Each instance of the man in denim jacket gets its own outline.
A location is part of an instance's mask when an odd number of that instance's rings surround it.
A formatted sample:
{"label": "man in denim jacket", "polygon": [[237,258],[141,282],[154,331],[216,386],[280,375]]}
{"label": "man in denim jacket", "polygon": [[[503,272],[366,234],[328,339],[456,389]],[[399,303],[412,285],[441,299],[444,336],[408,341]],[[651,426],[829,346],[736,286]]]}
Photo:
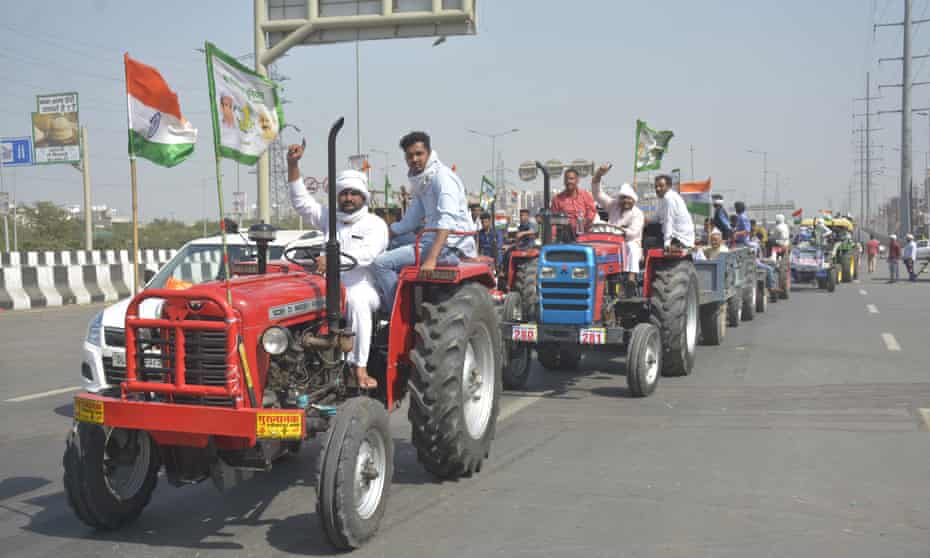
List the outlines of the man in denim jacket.
{"label": "man in denim jacket", "polygon": [[[465,188],[460,178],[438,159],[437,153],[431,149],[430,137],[424,132],[416,131],[404,136],[399,142],[409,169],[408,178],[413,196],[405,214],[401,220],[390,225],[389,230],[392,237],[411,232],[423,222],[424,229],[437,229],[422,235],[420,243],[420,272],[432,271],[438,265],[457,265],[460,257],[476,257],[475,236],[450,235],[455,231],[474,232],[475,226],[469,214]],[[393,248],[377,257],[372,267],[384,304],[382,308],[392,312],[399,272],[402,268],[415,264],[416,258],[414,243]]]}

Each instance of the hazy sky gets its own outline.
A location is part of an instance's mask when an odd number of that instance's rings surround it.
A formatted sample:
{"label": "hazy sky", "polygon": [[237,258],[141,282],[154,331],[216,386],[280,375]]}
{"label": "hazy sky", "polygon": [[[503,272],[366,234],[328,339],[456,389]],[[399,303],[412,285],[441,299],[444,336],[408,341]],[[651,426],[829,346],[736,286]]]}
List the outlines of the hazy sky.
{"label": "hazy sky", "polygon": [[[768,150],[770,199],[778,171],[782,196],[809,210],[844,206],[853,171],[853,112],[865,111],[851,99],[865,95],[865,71],[871,68],[875,83],[900,83],[900,63],[876,64],[877,57],[900,56],[900,28],[872,31],[872,22],[900,20],[903,0],[793,0],[620,2],[616,1],[479,0],[479,34],[471,37],[453,37],[434,49],[429,39],[368,42],[361,45],[361,150],[390,150],[393,184],[401,183],[405,171],[396,140],[411,128],[428,130],[441,159],[456,166],[472,190],[490,162],[490,140],[466,133],[466,128],[495,132],[519,127],[520,132],[497,141],[507,166],[514,169],[525,159],[582,158],[614,162],[609,183],[630,180],[635,118],[675,133],[663,170],[680,167],[685,180],[691,176],[689,147],[693,144],[695,178],[713,177],[715,188],[756,203],[761,199],[762,159],[746,149]],[[180,97],[182,111],[201,131],[194,157],[177,168],[164,169],[139,161],[142,219],[171,215],[191,219],[216,210],[214,170],[203,54],[194,51],[208,39],[235,56],[252,51],[252,1],[165,1],[156,3],[77,0],[73,2],[4,2],[0,33],[0,136],[29,135],[36,94],[79,91],[82,124],[88,125],[95,204],[109,204],[127,215],[130,203],[122,52],[159,69]],[[278,67],[287,76],[285,120],[300,127],[311,151],[303,170],[311,176],[325,174],[325,134],[334,119],[344,114],[348,122],[339,142],[340,162],[355,150],[354,48],[353,44],[294,48]],[[3,170],[4,185],[23,201],[50,200],[63,204],[81,202],[81,173],[65,165]],[[877,117],[877,167],[886,166],[885,176],[876,178],[877,195],[894,193],[900,166],[899,116]],[[928,142],[928,119],[915,116],[915,166],[922,169]],[[898,109],[901,89],[884,89],[875,109]],[[913,53],[925,53],[930,45],[930,31],[916,27]],[[236,164],[222,163],[227,197],[236,188]],[[255,179],[244,166],[239,177],[251,203],[255,202]],[[930,87],[914,87],[914,108],[930,105]],[[930,80],[930,63],[914,63],[914,81]],[[926,14],[929,0],[914,0],[914,19]],[[374,154],[375,180],[380,183],[384,156]],[[284,140],[298,142],[301,136],[287,129]]]}

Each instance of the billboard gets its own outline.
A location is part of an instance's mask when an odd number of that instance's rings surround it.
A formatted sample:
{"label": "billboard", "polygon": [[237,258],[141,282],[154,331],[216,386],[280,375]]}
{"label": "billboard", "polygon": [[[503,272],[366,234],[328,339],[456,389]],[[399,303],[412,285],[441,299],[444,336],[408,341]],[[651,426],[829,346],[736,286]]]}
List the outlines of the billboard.
{"label": "billboard", "polygon": [[37,112],[32,114],[34,157],[35,164],[77,163],[81,160],[78,109],[78,93],[72,92],[37,96]]}

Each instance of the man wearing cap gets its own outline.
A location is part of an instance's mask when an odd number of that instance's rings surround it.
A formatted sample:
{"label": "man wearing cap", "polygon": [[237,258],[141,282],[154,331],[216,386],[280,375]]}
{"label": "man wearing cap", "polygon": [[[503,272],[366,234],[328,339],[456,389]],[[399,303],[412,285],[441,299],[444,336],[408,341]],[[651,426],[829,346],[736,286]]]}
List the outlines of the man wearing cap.
{"label": "man wearing cap", "polygon": [[902,258],[909,276],[909,280],[913,282],[917,280],[917,275],[915,272],[915,263],[917,251],[917,245],[913,234],[909,233],[905,235],[907,240],[902,253]]}
{"label": "man wearing cap", "polygon": [[899,268],[898,263],[901,256],[901,247],[895,234],[891,234],[889,237],[887,261],[889,268],[889,283],[894,283],[898,280]]}
{"label": "man wearing cap", "polygon": [[598,168],[592,180],[592,192],[595,199],[608,213],[608,223],[621,228],[624,234],[626,253],[624,257],[624,271],[628,272],[628,283],[635,281],[635,276],[640,270],[640,261],[642,257],[642,235],[645,222],[645,217],[643,213],[636,205],[638,197],[631,185],[626,183],[622,184],[618,196],[613,198],[601,191],[601,179],[610,169],[610,165],[603,165]]}
{"label": "man wearing cap", "polygon": [[[355,335],[354,348],[347,360],[355,366],[358,386],[363,389],[377,388],[377,381],[367,374],[367,365],[372,334],[372,316],[379,308],[381,303],[370,268],[375,258],[387,249],[389,238],[387,226],[383,220],[368,211],[369,195],[366,174],[352,170],[345,170],[337,176],[335,186],[337,190],[339,209],[337,213],[337,235],[341,251],[357,260],[356,267],[342,274],[342,279],[347,295],[348,324]],[[315,200],[306,190],[298,164],[305,149],[300,145],[291,145],[288,149],[288,176],[291,200],[295,210],[313,226],[328,234],[328,210]],[[316,259],[319,273],[327,273],[325,257]]]}
{"label": "man wearing cap", "polygon": [[730,224],[730,219],[724,206],[724,199],[722,195],[718,194],[714,194],[712,197],[714,209],[713,220],[713,225],[720,231],[723,241],[728,241],[732,234],[732,228]]}

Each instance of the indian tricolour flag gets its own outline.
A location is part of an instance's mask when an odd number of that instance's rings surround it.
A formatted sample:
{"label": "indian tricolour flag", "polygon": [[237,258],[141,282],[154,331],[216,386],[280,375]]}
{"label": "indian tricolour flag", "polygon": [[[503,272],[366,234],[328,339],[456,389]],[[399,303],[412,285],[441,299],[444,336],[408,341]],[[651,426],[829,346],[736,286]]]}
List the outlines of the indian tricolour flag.
{"label": "indian tricolour flag", "polygon": [[124,56],[128,102],[129,150],[130,156],[140,156],[164,167],[172,167],[182,162],[193,153],[198,131],[181,115],[177,94],[173,92],[156,69],[132,59],[126,53]]}
{"label": "indian tricolour flag", "polygon": [[706,218],[711,216],[711,180],[709,177],[706,181],[692,182],[685,182],[680,184],[680,194],[685,201],[692,216],[700,216]]}

